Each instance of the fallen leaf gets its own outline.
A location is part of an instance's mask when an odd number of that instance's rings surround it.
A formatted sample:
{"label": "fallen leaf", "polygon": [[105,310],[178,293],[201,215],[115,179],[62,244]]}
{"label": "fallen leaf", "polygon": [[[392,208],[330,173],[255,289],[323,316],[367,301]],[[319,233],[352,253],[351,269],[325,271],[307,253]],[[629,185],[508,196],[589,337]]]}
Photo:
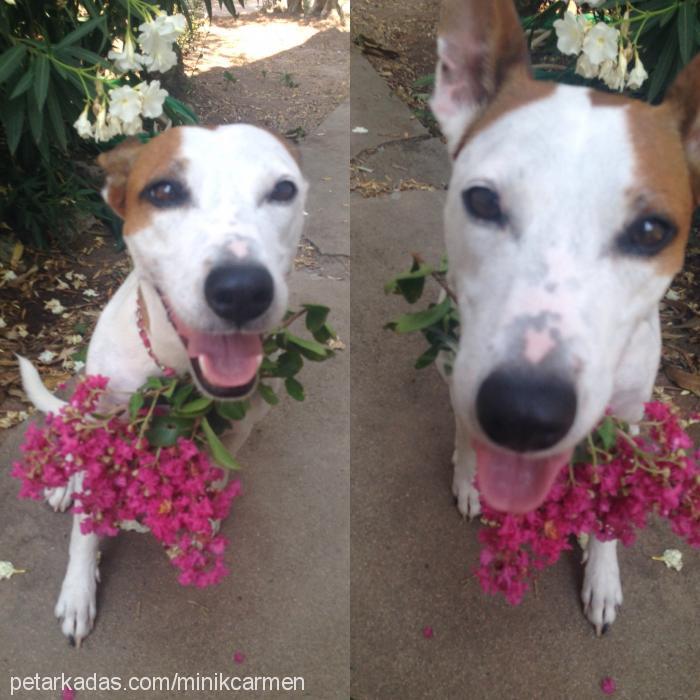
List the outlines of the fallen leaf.
{"label": "fallen leaf", "polygon": [[16,569],[11,562],[7,561],[0,561],[0,580],[10,579],[14,575],[19,574],[26,573],[26,570],[20,569]]}
{"label": "fallen leaf", "polygon": [[700,396],[700,375],[699,375],[685,371],[673,366],[667,366],[664,370],[668,378],[678,386],[684,389],[686,389]]}

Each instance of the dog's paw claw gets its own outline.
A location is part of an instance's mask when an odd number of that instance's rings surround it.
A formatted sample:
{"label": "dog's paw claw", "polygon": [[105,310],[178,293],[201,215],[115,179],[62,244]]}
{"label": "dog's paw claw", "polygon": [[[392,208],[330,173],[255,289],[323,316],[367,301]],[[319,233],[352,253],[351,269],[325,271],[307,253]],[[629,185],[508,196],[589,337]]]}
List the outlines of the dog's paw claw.
{"label": "dog's paw claw", "polygon": [[475,486],[471,483],[455,478],[453,479],[452,490],[458,510],[464,518],[471,520],[479,516],[481,512],[479,493]]}
{"label": "dog's paw claw", "polygon": [[596,636],[600,637],[608,631],[610,626],[616,619],[619,607],[622,605],[623,599],[619,575],[617,571],[604,571],[601,566],[597,571],[593,570],[589,563],[586,568],[582,593],[582,599],[584,606],[584,614],[594,627],[596,632]]}
{"label": "dog's paw claw", "polygon": [[61,629],[71,645],[80,648],[83,639],[89,634],[93,627],[96,615],[96,575],[90,575],[78,581],[65,580],[55,610],[55,614],[61,624]]}
{"label": "dog's paw claw", "polygon": [[61,487],[48,488],[44,490],[44,495],[45,499],[52,509],[57,512],[64,512],[70,507],[73,501],[73,496],[75,489],[74,478],[72,477],[65,486]]}

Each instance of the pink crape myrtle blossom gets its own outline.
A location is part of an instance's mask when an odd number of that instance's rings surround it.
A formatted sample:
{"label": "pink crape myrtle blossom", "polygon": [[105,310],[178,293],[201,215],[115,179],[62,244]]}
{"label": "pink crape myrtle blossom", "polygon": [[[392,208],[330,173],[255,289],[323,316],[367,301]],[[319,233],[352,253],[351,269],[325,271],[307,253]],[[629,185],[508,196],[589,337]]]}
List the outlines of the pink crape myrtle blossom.
{"label": "pink crape myrtle blossom", "polygon": [[21,480],[20,497],[41,500],[45,489],[65,486],[72,475],[83,473],[82,487],[74,496],[73,512],[85,514],[80,530],[114,537],[123,521],[136,521],[147,526],[164,547],[171,561],[180,571],[178,580],[181,584],[202,587],[217,583],[228,573],[223,558],[228,540],[217,532],[215,523],[228,515],[233,500],[241,491],[240,481],[234,480],[222,488],[217,488],[224,475],[222,470],[212,465],[207,454],[191,440],[181,438],[171,447],[155,448],[137,434],[133,425],[114,415],[105,418],[91,417],[107,387],[107,378],[95,375],[80,382],[68,404],[56,414],[47,414],[45,427],[29,426],[21,450],[24,456],[12,466],[12,475]]}
{"label": "pink crape myrtle blossom", "polygon": [[519,604],[538,571],[555,563],[563,551],[572,549],[571,538],[586,533],[603,541],[618,539],[627,546],[634,542],[637,530],[646,526],[649,515],[653,513],[669,521],[672,531],[694,547],[700,547],[700,452],[696,450],[679,417],[671,407],[661,402],[651,402],[645,406],[645,420],[649,426],[648,434],[635,437],[618,430],[614,447],[608,451],[598,450],[598,459],[593,463],[579,464],[563,469],[543,504],[534,511],[523,515],[505,514],[494,510],[481,498],[482,521],[485,525],[477,535],[482,545],[476,576],[486,593],[503,595],[510,604]]}

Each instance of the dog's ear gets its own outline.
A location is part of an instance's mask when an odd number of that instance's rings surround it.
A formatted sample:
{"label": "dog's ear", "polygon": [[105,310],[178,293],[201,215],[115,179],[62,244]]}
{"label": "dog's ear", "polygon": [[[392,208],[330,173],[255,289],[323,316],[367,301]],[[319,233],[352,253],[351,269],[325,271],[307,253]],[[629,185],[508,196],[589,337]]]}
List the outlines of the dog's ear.
{"label": "dog's ear", "polygon": [[512,0],[444,0],[438,34],[438,59],[435,88],[431,103],[431,107],[448,142],[451,155],[468,127],[497,93],[511,72],[516,69],[529,73],[529,56],[526,41]]}
{"label": "dog's ear", "polygon": [[689,168],[691,175],[691,182],[696,206],[700,204],[700,53],[685,67],[677,77],[665,97],[663,105],[667,105],[672,109],[679,126]]}
{"label": "dog's ear", "polygon": [[118,216],[125,218],[126,198],[126,188],[128,177],[133,165],[143,146],[142,142],[136,137],[130,137],[111,150],[100,155],[96,161],[106,173],[106,181],[102,191],[102,196]]}

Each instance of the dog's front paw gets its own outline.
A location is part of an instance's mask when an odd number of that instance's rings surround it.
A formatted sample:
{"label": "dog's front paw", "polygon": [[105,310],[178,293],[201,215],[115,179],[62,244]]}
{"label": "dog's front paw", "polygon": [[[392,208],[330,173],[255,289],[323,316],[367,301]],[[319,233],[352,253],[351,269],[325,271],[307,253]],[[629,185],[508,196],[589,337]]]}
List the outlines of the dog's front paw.
{"label": "dog's front paw", "polygon": [[585,615],[595,628],[598,637],[607,630],[608,626],[615,621],[618,607],[622,605],[623,599],[619,570],[614,542],[599,542],[591,540],[595,548],[591,550],[585,568],[584,580],[581,594]]}
{"label": "dog's front paw", "polygon": [[48,488],[44,490],[44,497],[48,504],[52,507],[54,511],[58,511],[63,512],[71,506],[73,499],[73,495],[75,491],[75,475],[72,475],[65,487]]}
{"label": "dog's front paw", "polygon": [[459,470],[455,469],[453,477],[452,487],[452,491],[455,498],[457,507],[461,515],[466,518],[471,519],[478,517],[481,513],[481,509],[478,490],[474,485],[470,476],[465,477],[459,474]]}
{"label": "dog's front paw", "polygon": [[93,627],[96,615],[96,591],[98,578],[100,577],[96,566],[93,571],[68,572],[63,582],[61,591],[55,609],[55,615],[60,621],[63,634],[79,648],[84,638],[89,634]]}

